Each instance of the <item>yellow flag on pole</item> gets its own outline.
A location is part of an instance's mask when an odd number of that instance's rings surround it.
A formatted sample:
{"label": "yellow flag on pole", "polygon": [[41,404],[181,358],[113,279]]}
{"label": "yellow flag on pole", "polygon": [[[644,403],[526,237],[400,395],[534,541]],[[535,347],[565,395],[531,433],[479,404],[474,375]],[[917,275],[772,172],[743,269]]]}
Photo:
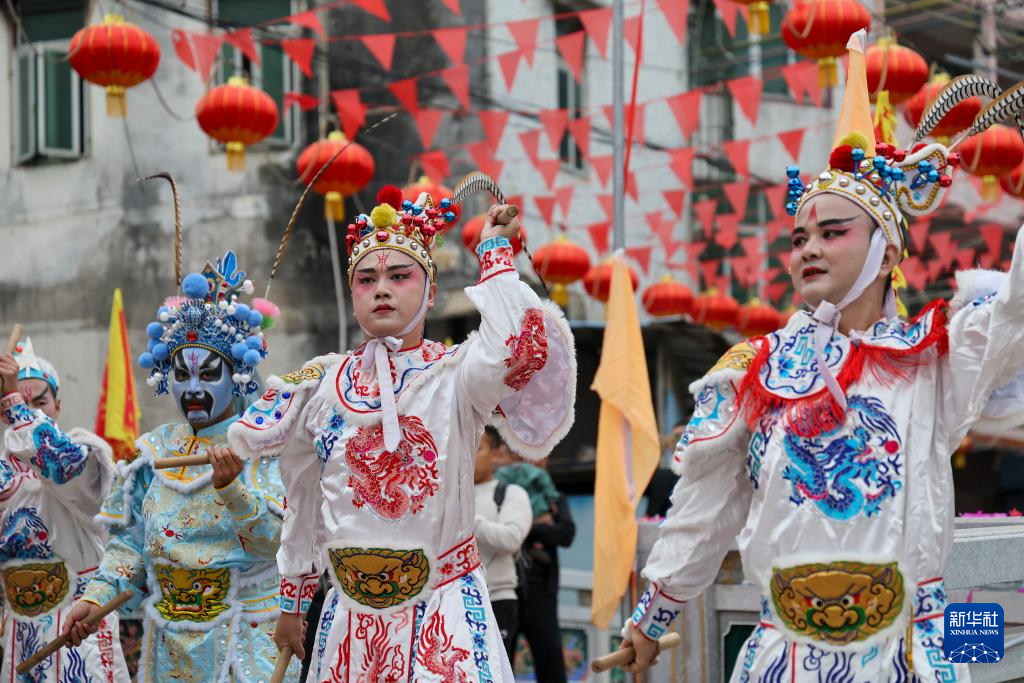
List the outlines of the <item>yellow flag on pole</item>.
{"label": "yellow flag on pole", "polygon": [[606,628],[618,608],[625,593],[634,562],[637,534],[636,507],[659,461],[660,450],[657,426],[651,394],[645,352],[632,284],[625,264],[619,256],[614,261],[600,364],[591,388],[601,397],[596,455],[594,568],[592,602],[592,622],[600,629]]}
{"label": "yellow flag on pole", "polygon": [[108,340],[108,351],[96,421],[95,432],[112,446],[115,460],[126,459],[135,448],[134,443],[139,435],[139,425],[141,414],[136,395],[132,370],[132,360],[123,307],[121,289],[114,289]]}

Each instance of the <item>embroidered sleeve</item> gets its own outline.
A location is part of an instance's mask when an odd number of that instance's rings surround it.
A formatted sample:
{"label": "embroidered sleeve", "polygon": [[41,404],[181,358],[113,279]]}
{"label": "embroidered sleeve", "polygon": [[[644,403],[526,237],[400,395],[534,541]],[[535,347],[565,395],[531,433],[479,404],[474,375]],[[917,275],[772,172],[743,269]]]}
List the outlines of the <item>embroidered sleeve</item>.
{"label": "embroidered sleeve", "polygon": [[[947,433],[947,454],[952,452],[975,421],[984,415],[994,395],[1024,370],[1024,228],[1018,234],[1010,271],[997,276],[985,271],[957,275],[961,291],[970,291],[969,297],[959,306],[948,325],[949,352],[942,358],[938,424],[943,425]],[[1001,395],[1002,409],[1011,418],[1022,403]]]}
{"label": "embroidered sleeve", "polygon": [[571,333],[560,310],[548,302],[542,302],[526,284],[520,281],[511,261],[511,248],[507,239],[499,237],[484,241],[478,248],[481,266],[481,281],[465,291],[480,312],[482,320],[479,331],[466,343],[466,351],[458,367],[459,397],[487,420],[497,405],[504,416],[498,426],[513,448],[526,457],[535,459],[545,457],[571,426],[574,413],[576,377],[575,351]]}
{"label": "embroidered sleeve", "polygon": [[215,490],[220,499],[224,502],[233,520],[236,533],[243,547],[248,553],[261,558],[274,559],[280,546],[283,508],[282,504],[284,487],[280,475],[280,464],[277,458],[264,457],[247,464],[244,472],[226,486]]}
{"label": "embroidered sleeve", "polygon": [[[676,449],[672,467],[680,477],[671,496],[672,505],[642,574],[656,586],[656,591],[678,601],[689,600],[703,592],[713,581],[724,557],[743,525],[749,511],[752,491],[744,461],[751,440],[746,421],[739,418],[736,394],[736,387],[754,358],[742,344],[725,355],[706,377],[690,386],[696,400],[694,413]],[[643,608],[637,624],[648,624],[651,620],[643,621],[650,610]]]}
{"label": "embroidered sleeve", "polygon": [[319,580],[319,575],[314,573],[297,576],[283,576],[280,585],[280,611],[285,613],[298,614],[303,614],[307,611],[316,592]]}
{"label": "embroidered sleeve", "polygon": [[671,596],[664,592],[656,582],[652,582],[644,593],[633,612],[630,621],[640,634],[649,639],[655,641],[670,631],[672,624],[681,612],[685,602]]}

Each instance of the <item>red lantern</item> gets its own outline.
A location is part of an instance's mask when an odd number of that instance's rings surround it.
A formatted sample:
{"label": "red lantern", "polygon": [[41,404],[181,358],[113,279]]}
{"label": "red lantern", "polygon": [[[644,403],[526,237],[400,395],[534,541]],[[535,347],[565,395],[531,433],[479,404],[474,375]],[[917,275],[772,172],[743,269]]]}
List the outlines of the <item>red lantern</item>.
{"label": "red lantern", "polygon": [[883,38],[866,50],[866,72],[871,102],[875,102],[880,91],[888,91],[890,104],[897,105],[910,99],[924,86],[928,79],[929,68],[923,57],[911,49],[898,45],[892,38]]}
{"label": "red lantern", "polygon": [[[583,278],[584,288],[590,296],[602,302],[606,302],[609,300],[613,265],[611,261],[606,261],[589,269]],[[638,286],[639,280],[637,273],[627,264],[627,268],[634,292]]]}
{"label": "red lantern", "polygon": [[995,201],[999,195],[998,177],[1008,175],[1024,161],[1024,143],[1018,130],[1002,125],[993,125],[981,134],[967,138],[960,146],[961,168],[967,172],[983,179],[982,199],[986,201]]}
{"label": "red lantern", "polygon": [[819,84],[823,87],[831,87],[837,84],[836,58],[845,55],[847,51],[846,45],[851,35],[861,29],[870,27],[870,13],[858,0],[811,0],[793,6],[782,22],[781,30],[783,39],[790,48],[805,58],[817,60],[819,67]]}
{"label": "red lantern", "polygon": [[1024,164],[1016,168],[1008,175],[1004,176],[999,179],[1000,186],[1007,192],[1012,195],[1020,198],[1024,198]]}
{"label": "red lantern", "polygon": [[[480,236],[488,215],[484,214],[480,214],[468,220],[462,227],[462,240],[464,245],[471,253],[476,254],[476,249],[480,242]],[[518,255],[522,251],[523,245],[523,238],[525,238],[525,232],[521,227],[520,234],[511,240],[514,255]]]}
{"label": "red lantern", "polygon": [[748,30],[751,35],[767,35],[770,31],[770,5],[773,0],[734,0],[736,3],[748,6]]}
{"label": "red lantern", "polygon": [[244,77],[231,77],[227,84],[217,86],[205,94],[196,105],[196,115],[199,125],[209,136],[226,145],[228,170],[241,170],[245,169],[245,146],[258,143],[276,130],[278,123],[278,110],[275,102],[267,93],[250,85]]}
{"label": "red lantern", "polygon": [[692,313],[694,298],[690,289],[681,283],[676,281],[669,275],[665,275],[660,281],[648,287],[642,295],[642,303],[646,311],[653,316],[672,316],[687,315]]}
{"label": "red lantern", "polygon": [[313,186],[314,191],[325,196],[325,216],[336,221],[344,220],[344,197],[352,195],[362,190],[374,176],[375,164],[372,155],[362,146],[357,143],[350,143],[343,132],[333,130],[327,138],[316,141],[305,148],[298,158],[296,166],[300,179],[307,184],[324,165],[342,148],[344,149],[324,172]]}
{"label": "red lantern", "polygon": [[[945,144],[949,138],[970,127],[976,117],[980,112],[983,106],[981,100],[977,97],[971,97],[959,103],[944,116],[929,134]],[[937,74],[920,90],[906,102],[904,112],[905,118],[910,125],[916,128],[925,112],[951,78],[946,74]]]}
{"label": "red lantern", "polygon": [[722,294],[713,288],[695,298],[694,307],[695,321],[717,331],[721,331],[736,324],[740,310],[740,306],[734,298],[727,294]]}
{"label": "red lantern", "polygon": [[757,299],[753,299],[740,308],[737,323],[737,330],[747,337],[767,334],[776,330],[782,325],[782,314],[771,306],[762,303]]}
{"label": "red lantern", "polygon": [[553,241],[540,247],[533,255],[533,262],[540,277],[554,285],[552,292],[552,301],[564,307],[568,302],[568,293],[565,286],[582,278],[590,268],[590,258],[585,249],[569,241],[565,234],[559,234]]}
{"label": "red lantern", "polygon": [[125,21],[122,15],[106,14],[102,24],[87,26],[77,32],[71,39],[69,53],[70,66],[86,81],[106,87],[106,103],[108,116],[124,117],[126,113],[125,89],[146,81],[154,74],[160,60],[160,51],[158,43],[150,34],[134,24]]}

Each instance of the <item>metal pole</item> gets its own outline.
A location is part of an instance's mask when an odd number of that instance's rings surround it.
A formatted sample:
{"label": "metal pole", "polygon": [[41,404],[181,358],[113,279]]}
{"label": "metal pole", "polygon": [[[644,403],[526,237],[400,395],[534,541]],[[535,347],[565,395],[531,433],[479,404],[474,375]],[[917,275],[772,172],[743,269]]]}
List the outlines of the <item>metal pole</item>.
{"label": "metal pole", "polygon": [[328,233],[332,267],[338,315],[338,353],[344,353],[348,350],[347,339],[347,319],[342,280],[339,248],[334,219],[328,216],[326,220]]}
{"label": "metal pole", "polygon": [[613,250],[623,249],[625,245],[625,167],[624,74],[624,0],[613,0],[613,57],[612,61],[613,129]]}

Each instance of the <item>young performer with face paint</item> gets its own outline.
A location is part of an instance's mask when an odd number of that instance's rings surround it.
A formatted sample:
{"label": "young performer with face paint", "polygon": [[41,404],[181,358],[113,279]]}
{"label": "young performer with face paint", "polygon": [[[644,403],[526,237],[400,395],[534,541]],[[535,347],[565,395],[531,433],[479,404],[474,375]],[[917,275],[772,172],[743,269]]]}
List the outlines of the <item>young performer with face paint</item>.
{"label": "young performer with face paint", "polygon": [[[158,395],[170,392],[186,421],[162,426],[140,437],[135,458],[119,468],[118,477],[97,518],[110,525],[111,538],[99,568],[65,627],[76,642],[90,630],[82,621],[124,589],[149,590],[145,605],[145,634],[137,679],[141,681],[267,682],[275,668],[277,650],[271,638],[277,607],[279,581],[274,559],[278,549],[282,519],[283,488],[277,459],[269,452],[245,461],[227,449],[227,431],[248,404],[244,399],[259,389],[252,375],[266,353],[261,327],[262,315],[239,301],[240,294],[252,292],[252,283],[235,270],[235,254],[231,252],[183,280],[181,297],[174,297],[158,310],[159,320],[148,325],[149,348],[139,359]],[[211,464],[155,470],[154,459],[205,454]],[[296,678],[300,667],[295,661],[288,674]]]}
{"label": "young performer with face paint", "polygon": [[427,195],[404,201],[396,187],[378,194],[379,206],[349,227],[349,275],[355,315],[367,341],[349,353],[316,358],[298,372],[269,380],[269,390],[228,433],[234,447],[253,455],[280,450],[288,498],[278,564],[281,574],[281,610],[275,640],[301,657],[303,616],[322,570],[327,569],[333,581],[318,628],[309,681],[513,681],[511,671],[491,608],[474,537],[474,455],[482,433],[497,405],[505,415],[498,428],[522,455],[536,459],[545,456],[572,424],[575,390],[575,362],[571,334],[558,308],[541,300],[517,277],[510,241],[519,230],[518,220],[504,218],[503,207],[492,207],[478,249],[480,281],[465,291],[482,315],[480,330],[453,348],[423,338],[426,311],[435,303],[435,269],[430,252],[434,237],[454,215],[448,199],[437,204]]}
{"label": "young performer with face paint", "polygon": [[[848,85],[835,146],[826,169],[804,188],[797,169],[790,169],[790,215],[795,215],[790,266],[794,286],[813,312],[797,312],[780,331],[736,345],[692,389],[696,399],[695,413],[677,447],[673,468],[681,477],[643,575],[651,582],[626,630],[637,657],[626,671],[642,671],[654,661],[657,638],[669,630],[682,605],[710,586],[731,543],[737,540],[746,575],[762,592],[760,621],[737,660],[732,682],[769,681],[876,683],[887,681],[968,681],[967,666],[945,661],[943,654],[944,567],[953,542],[953,488],[950,456],[973,424],[994,416],[988,407],[995,392],[1024,367],[1024,238],[1019,233],[1010,273],[958,273],[960,290],[952,305],[935,301],[910,322],[899,319],[889,277],[906,250],[906,214],[925,214],[937,208],[955,160],[941,144],[920,145],[908,153],[875,141],[868,103],[862,31],[851,37]],[[1024,422],[1020,392],[999,411],[1002,418]]]}
{"label": "young performer with face paint", "polygon": [[[107,532],[92,519],[101,506],[98,491],[107,491],[114,474],[110,445],[91,432],[77,428],[64,433],[57,424],[60,413],[59,376],[51,364],[36,355],[28,337],[18,344],[14,355],[0,356],[0,414],[6,427],[0,447],[0,578],[4,592],[3,657],[0,680],[15,681],[14,669],[58,635],[74,600],[78,599],[98,567]],[[118,638],[117,614],[107,616],[92,635],[76,647],[56,653],[31,669],[25,676],[34,683],[68,683],[87,680],[128,682],[129,676]]]}

